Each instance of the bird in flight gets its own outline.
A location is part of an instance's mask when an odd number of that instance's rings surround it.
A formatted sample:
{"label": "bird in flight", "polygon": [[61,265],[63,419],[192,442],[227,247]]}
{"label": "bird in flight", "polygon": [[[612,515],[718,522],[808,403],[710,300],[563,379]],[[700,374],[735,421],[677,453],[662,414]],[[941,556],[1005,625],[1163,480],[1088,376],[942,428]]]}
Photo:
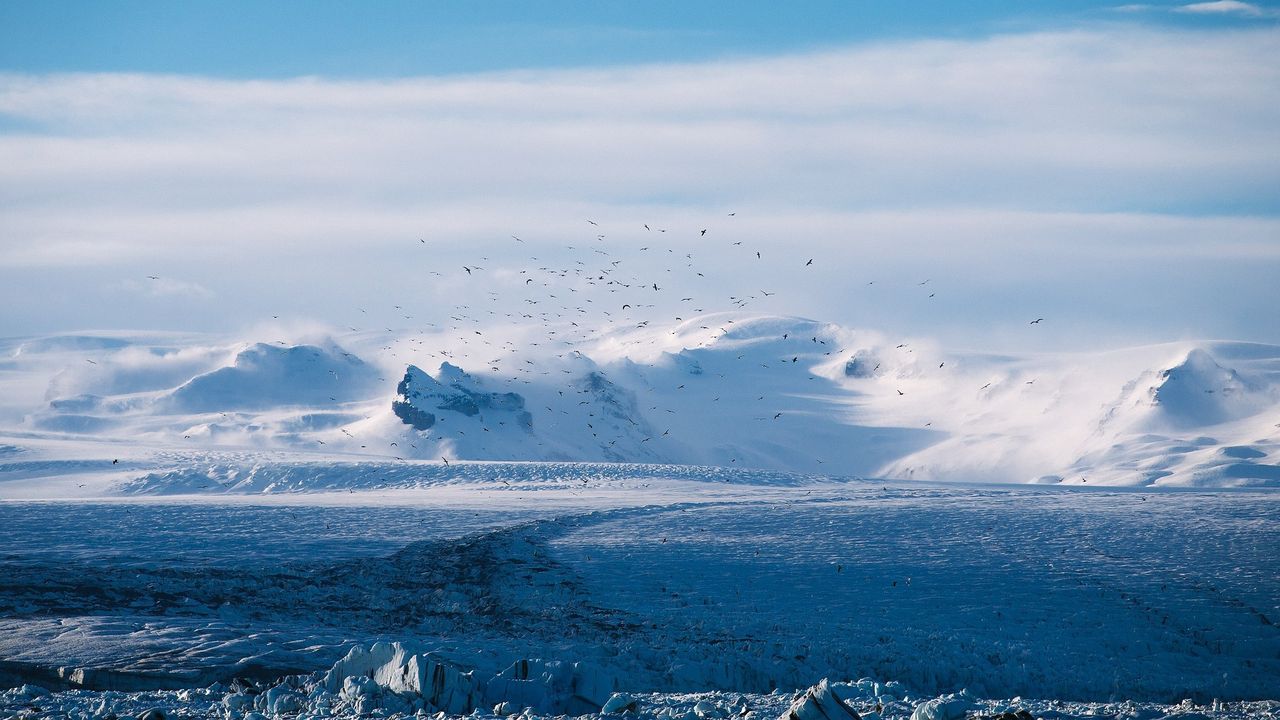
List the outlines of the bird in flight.
{"label": "bird in flight", "polygon": [[1029,324],[1033,324],[1032,325],[1041,323],[1044,319],[1045,318],[1037,318],[1037,319],[1030,322]]}
{"label": "bird in flight", "polygon": [[805,265],[806,267],[811,265],[813,264],[813,260],[812,258],[808,260]]}

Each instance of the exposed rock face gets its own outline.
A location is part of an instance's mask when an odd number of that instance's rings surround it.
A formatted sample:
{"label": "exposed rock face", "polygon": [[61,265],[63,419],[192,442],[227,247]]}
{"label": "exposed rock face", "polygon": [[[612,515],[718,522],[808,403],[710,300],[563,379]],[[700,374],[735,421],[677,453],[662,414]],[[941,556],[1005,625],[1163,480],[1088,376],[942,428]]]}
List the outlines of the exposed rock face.
{"label": "exposed rock face", "polygon": [[469,417],[492,411],[516,414],[516,424],[528,429],[532,426],[532,415],[525,410],[525,400],[521,395],[512,392],[498,393],[485,391],[476,379],[456,366],[446,362],[441,365],[437,379],[411,364],[397,387],[397,396],[392,405],[393,412],[404,422],[419,430],[428,430],[436,424],[438,411],[453,412]]}

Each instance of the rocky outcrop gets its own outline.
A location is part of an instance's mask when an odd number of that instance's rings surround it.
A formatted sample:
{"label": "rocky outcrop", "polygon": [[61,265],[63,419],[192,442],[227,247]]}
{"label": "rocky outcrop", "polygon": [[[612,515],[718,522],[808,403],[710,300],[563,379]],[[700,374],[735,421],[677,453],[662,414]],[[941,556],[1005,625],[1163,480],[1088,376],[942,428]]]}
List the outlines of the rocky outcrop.
{"label": "rocky outcrop", "polygon": [[442,364],[436,378],[411,364],[397,387],[397,395],[392,404],[392,410],[402,421],[418,430],[428,430],[436,424],[438,412],[451,412],[470,417],[491,412],[515,414],[515,424],[528,429],[532,427],[532,415],[525,410],[525,399],[515,392],[497,393],[484,390],[478,380],[459,368],[447,362]]}

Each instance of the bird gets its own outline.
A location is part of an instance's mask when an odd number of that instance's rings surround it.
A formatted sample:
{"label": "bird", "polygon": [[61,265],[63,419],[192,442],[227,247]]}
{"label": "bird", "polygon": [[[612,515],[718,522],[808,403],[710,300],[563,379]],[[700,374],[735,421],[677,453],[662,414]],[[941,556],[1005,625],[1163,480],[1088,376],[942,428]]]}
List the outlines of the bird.
{"label": "bird", "polygon": [[705,229],[702,229],[700,234],[701,236],[705,236],[707,232],[707,229],[703,228]]}
{"label": "bird", "polygon": [[806,263],[805,265],[806,267],[812,265],[814,261],[811,257]]}
{"label": "bird", "polygon": [[441,458],[445,466],[449,466],[449,462],[447,459],[447,457],[441,456]]}
{"label": "bird", "polygon": [[1045,318],[1037,318],[1037,319],[1030,322],[1029,324],[1033,324],[1032,325],[1041,323],[1044,319]]}

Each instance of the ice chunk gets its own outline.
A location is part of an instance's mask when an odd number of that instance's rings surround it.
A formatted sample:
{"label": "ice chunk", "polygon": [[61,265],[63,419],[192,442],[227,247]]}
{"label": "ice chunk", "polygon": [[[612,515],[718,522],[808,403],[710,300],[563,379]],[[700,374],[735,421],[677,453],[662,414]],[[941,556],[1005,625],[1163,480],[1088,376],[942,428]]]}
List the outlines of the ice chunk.
{"label": "ice chunk", "polygon": [[[796,700],[782,716],[780,720],[861,720],[860,715],[832,692],[827,679],[824,678],[816,685],[808,689],[801,697]],[[913,716],[913,720],[922,720]]]}
{"label": "ice chunk", "polygon": [[356,646],[323,677],[322,684],[330,693],[363,692],[370,689],[352,678],[368,677],[378,688],[398,694],[420,697],[429,707],[454,715],[468,714],[478,706],[479,695],[473,674],[427,653],[420,652],[402,643],[378,642],[368,649]]}
{"label": "ice chunk", "polygon": [[910,720],[962,720],[969,710],[976,708],[976,704],[970,699],[966,692],[946,695],[922,703],[916,706]]}
{"label": "ice chunk", "polygon": [[526,659],[517,661],[490,680],[486,689],[486,699],[490,702],[508,701],[546,713],[588,714],[596,712],[605,705],[620,687],[617,678],[595,666],[578,662],[552,661],[537,659]]}
{"label": "ice chunk", "polygon": [[604,705],[600,712],[603,714],[614,714],[631,712],[635,712],[637,704],[636,699],[627,693],[614,693]]}

